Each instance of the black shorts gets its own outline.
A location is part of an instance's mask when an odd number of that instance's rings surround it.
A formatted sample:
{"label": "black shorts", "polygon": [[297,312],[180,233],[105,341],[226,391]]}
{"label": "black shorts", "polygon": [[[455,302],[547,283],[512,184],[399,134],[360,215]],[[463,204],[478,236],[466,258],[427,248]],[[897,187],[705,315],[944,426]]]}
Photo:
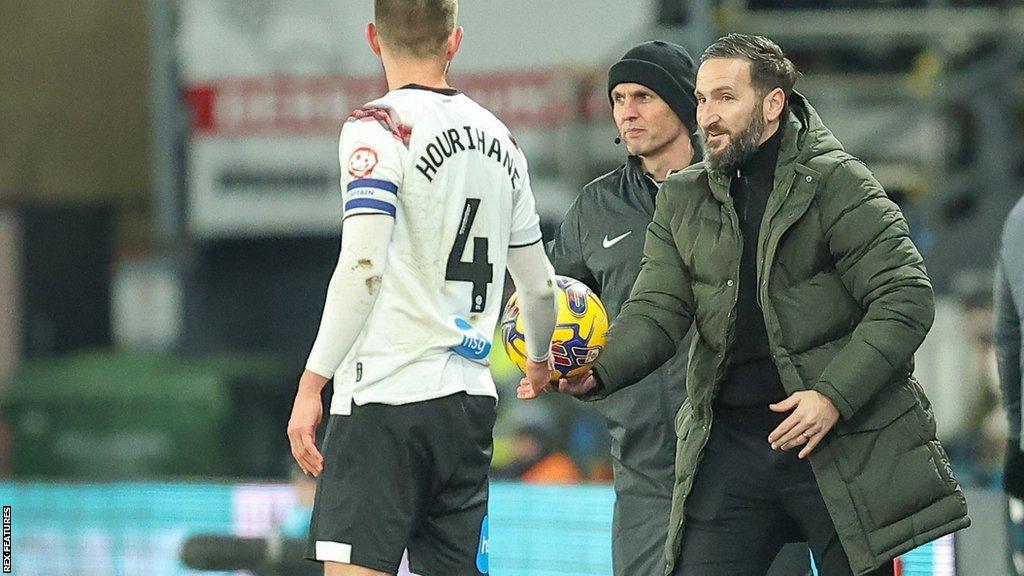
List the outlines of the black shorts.
{"label": "black shorts", "polygon": [[367,404],[353,407],[350,416],[330,415],[323,447],[324,467],[318,483],[306,554],[307,559],[351,564],[391,574],[396,574],[404,551],[408,549],[411,570],[421,576],[474,576],[487,573],[487,533],[488,474],[492,453],[492,433],[496,415],[496,403],[493,397],[461,393],[432,400],[402,405]]}

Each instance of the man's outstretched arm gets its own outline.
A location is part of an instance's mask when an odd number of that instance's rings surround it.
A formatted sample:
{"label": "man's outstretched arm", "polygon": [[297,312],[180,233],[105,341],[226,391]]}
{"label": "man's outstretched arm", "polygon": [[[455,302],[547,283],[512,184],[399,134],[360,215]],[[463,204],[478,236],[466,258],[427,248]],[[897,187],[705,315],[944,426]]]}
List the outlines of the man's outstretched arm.
{"label": "man's outstretched arm", "polygon": [[599,399],[641,380],[672,357],[692,324],[695,308],[690,273],[681,258],[671,230],[670,224],[674,211],[673,196],[679,183],[670,181],[665,183],[658,195],[655,215],[647,230],[642,268],[628,300],[609,330],[606,347],[594,365],[595,387],[584,396],[588,400]]}

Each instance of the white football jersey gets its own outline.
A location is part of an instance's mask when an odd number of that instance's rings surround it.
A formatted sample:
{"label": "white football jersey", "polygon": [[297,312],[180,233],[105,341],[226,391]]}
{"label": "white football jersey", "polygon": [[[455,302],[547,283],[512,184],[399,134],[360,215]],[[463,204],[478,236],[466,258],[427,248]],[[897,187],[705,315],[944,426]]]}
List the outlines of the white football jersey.
{"label": "white football jersey", "polygon": [[463,392],[497,397],[487,362],[493,332],[501,310],[508,248],[541,242],[541,232],[523,154],[505,126],[495,116],[458,91],[409,86],[393,91],[353,113],[343,128],[339,142],[345,219],[364,214],[387,214],[396,220],[377,300],[364,328],[336,373],[331,413],[347,414],[352,403],[406,404]]}

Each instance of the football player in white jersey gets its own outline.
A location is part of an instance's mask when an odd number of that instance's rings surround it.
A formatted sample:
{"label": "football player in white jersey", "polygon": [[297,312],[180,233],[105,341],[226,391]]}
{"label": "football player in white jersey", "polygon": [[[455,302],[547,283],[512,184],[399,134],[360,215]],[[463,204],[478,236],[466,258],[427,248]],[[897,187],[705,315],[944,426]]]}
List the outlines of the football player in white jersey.
{"label": "football player in white jersey", "polygon": [[[457,576],[487,573],[487,481],[497,394],[486,362],[499,312],[506,266],[519,291],[529,357],[527,376],[540,387],[550,380],[549,349],[556,316],[554,275],[543,248],[525,157],[506,127],[490,113],[446,83],[447,66],[459,48],[464,30],[456,26],[457,0],[375,0],[375,22],[367,25],[367,40],[384,65],[390,92],[353,113],[343,127],[340,143],[344,216],[340,259],[329,286],[319,331],[299,384],[288,429],[292,453],[304,471],[319,477],[307,556],[324,563],[327,576],[394,574],[407,548],[412,570],[422,576]],[[322,416],[321,390],[332,377],[334,390],[322,453],[314,442]]]}

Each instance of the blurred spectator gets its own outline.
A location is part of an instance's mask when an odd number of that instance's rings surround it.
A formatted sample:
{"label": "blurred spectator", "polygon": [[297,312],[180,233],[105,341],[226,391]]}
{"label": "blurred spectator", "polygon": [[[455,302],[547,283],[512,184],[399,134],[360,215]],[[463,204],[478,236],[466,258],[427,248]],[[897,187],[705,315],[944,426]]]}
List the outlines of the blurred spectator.
{"label": "blurred spectator", "polygon": [[614,482],[614,467],[610,452],[611,438],[608,434],[606,420],[598,412],[585,410],[580,412],[573,422],[569,430],[568,451],[583,472],[588,482],[609,483]]}
{"label": "blurred spectator", "polygon": [[289,477],[296,494],[296,503],[280,527],[280,535],[285,538],[298,539],[305,539],[308,535],[317,483],[316,478],[305,474],[289,455],[288,461]]}
{"label": "blurred spectator", "polygon": [[[952,441],[959,447],[949,447],[950,454],[959,451],[959,465],[974,484],[981,486],[992,486],[997,482],[1002,462],[1003,444],[1007,434],[1007,429],[1000,405],[1000,398],[996,352],[992,334],[993,312],[988,292],[983,296],[977,293],[964,294],[960,303],[961,315],[958,325],[958,334],[968,355],[966,359],[967,369],[961,385],[969,389],[957,417],[963,421],[963,433]],[[991,284],[991,278],[986,278],[986,284]]]}
{"label": "blurred spectator", "polygon": [[1010,434],[1006,449],[1006,456],[1004,472],[1004,487],[1008,496],[1008,527],[1010,535],[1010,564],[1014,574],[1024,574],[1024,502],[1024,441],[1022,430],[1022,418],[1021,403],[1023,382],[1022,377],[1022,327],[1021,320],[1024,316],[1024,198],[1017,203],[1007,219],[997,260],[994,293],[996,318],[995,329],[999,376]]}
{"label": "blurred spectator", "polygon": [[512,459],[509,465],[495,471],[495,476],[501,478],[515,478],[527,483],[544,484],[574,484],[582,481],[583,475],[570,456],[563,452],[555,449],[555,444],[552,433],[539,425],[528,424],[518,427],[511,439]]}

